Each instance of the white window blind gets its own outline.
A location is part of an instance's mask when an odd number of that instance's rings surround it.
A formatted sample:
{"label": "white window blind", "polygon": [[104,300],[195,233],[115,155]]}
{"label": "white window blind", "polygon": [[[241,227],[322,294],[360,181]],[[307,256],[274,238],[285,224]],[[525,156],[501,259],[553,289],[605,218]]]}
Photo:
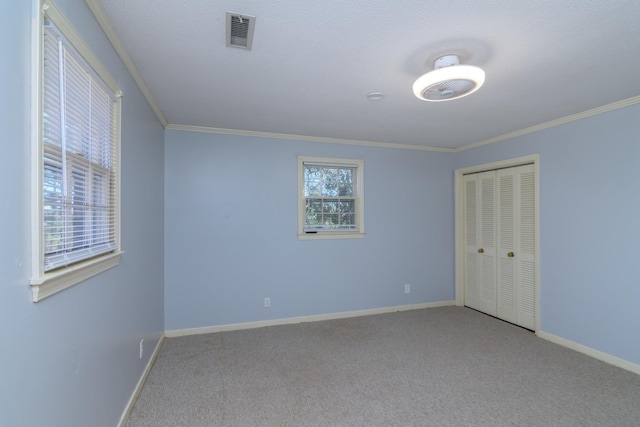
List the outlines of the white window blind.
{"label": "white window blind", "polygon": [[43,47],[43,160],[42,169],[44,252],[44,272],[49,271],[116,250],[116,152],[118,133],[117,97],[57,29],[51,21],[45,20]]}

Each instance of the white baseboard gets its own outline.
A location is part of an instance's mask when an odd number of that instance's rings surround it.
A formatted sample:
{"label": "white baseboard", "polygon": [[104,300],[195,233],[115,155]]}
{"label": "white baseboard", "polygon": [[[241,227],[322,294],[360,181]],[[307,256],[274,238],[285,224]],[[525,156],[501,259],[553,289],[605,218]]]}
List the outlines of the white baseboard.
{"label": "white baseboard", "polygon": [[404,311],[445,306],[455,305],[455,301],[441,301],[443,302],[426,303],[371,309],[316,315],[277,319],[270,320],[241,323],[192,328],[164,331],[167,338],[174,337],[213,333],[258,328],[262,327],[320,321],[355,317]]}
{"label": "white baseboard", "polygon": [[541,331],[535,333],[541,338],[571,349],[587,355],[610,364],[632,372],[640,375],[640,365],[628,361],[612,355],[560,337],[552,334]]}
{"label": "white baseboard", "polygon": [[163,344],[165,339],[166,334],[163,333],[160,338],[138,382],[129,400],[118,424],[118,427],[124,427],[133,408],[144,385],[152,367],[153,366]]}

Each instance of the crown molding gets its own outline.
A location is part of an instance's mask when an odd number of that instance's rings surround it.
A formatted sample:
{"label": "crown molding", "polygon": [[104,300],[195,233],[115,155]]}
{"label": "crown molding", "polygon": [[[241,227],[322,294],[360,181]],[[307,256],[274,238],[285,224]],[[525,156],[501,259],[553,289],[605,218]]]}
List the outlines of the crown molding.
{"label": "crown molding", "polygon": [[452,151],[456,152],[468,150],[521,136],[549,128],[565,124],[582,119],[607,112],[640,103],[640,96],[636,96],[608,104],[592,109],[543,123],[519,130],[488,139],[479,141],[453,149]]}
{"label": "crown molding", "polygon": [[172,124],[168,124],[165,128],[168,130],[172,130],[198,132],[245,136],[278,139],[314,142],[365,146],[383,148],[400,149],[426,151],[443,152],[449,153],[454,151],[454,149],[448,148],[402,144],[387,143],[381,142],[359,140],[319,137],[300,135],[240,130],[208,127]]}
{"label": "crown molding", "polygon": [[84,0],[101,27],[127,69],[141,92],[163,127],[166,127],[168,123],[139,72],[136,67],[134,62],[123,45],[101,3],[97,0]]}
{"label": "crown molding", "polygon": [[636,96],[595,108],[494,137],[453,148],[438,147],[406,144],[399,144],[371,141],[321,137],[230,129],[173,124],[169,124],[160,109],[147,86],[112,25],[110,20],[99,0],[85,0],[86,3],[129,72],[158,119],[165,128],[171,130],[189,131],[233,135],[327,143],[366,146],[384,148],[439,152],[459,152],[507,140],[603,113],[640,103],[640,96]]}
{"label": "crown molding", "polygon": [[356,145],[386,148],[441,152],[459,152],[515,138],[521,136],[586,118],[640,103],[640,95],[629,98],[611,103],[592,109],[553,120],[492,138],[453,148],[438,147],[388,143],[380,142],[308,136],[263,132],[228,129],[196,126],[172,124],[165,125],[165,129],[212,133],[269,138],[340,144]]}

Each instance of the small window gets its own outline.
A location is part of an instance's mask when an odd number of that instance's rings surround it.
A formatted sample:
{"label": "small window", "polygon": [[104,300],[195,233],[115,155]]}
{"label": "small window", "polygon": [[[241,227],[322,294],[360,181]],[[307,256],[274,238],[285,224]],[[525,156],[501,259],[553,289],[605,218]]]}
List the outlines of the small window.
{"label": "small window", "polygon": [[364,182],[364,161],[358,160],[299,157],[299,227],[298,234],[300,238],[356,238],[364,236],[364,214],[363,210]]}
{"label": "small window", "polygon": [[35,256],[33,277],[31,281],[34,302],[115,265],[119,252],[119,184],[120,92],[114,82],[53,3],[47,3],[40,27],[41,54],[38,81],[41,88],[38,135],[34,144],[37,148],[34,162],[38,174],[34,176],[34,198],[37,211],[34,215],[34,244],[38,246]]}

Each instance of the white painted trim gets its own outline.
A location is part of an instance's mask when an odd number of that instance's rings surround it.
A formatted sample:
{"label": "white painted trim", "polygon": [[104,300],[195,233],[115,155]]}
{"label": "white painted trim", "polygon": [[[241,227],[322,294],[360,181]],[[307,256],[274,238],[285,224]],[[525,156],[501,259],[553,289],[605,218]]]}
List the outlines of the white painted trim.
{"label": "white painted trim", "polygon": [[[360,159],[329,158],[323,157],[298,156],[298,239],[303,240],[334,239],[344,239],[363,238],[365,235],[364,212],[364,160]],[[306,208],[304,192],[304,162],[322,164],[326,165],[353,166],[357,168],[355,199],[356,211],[356,223],[358,227],[358,231],[329,232],[322,231],[315,233],[304,233],[304,226],[306,219]]]}
{"label": "white painted trim", "polygon": [[541,338],[562,346],[576,351],[618,367],[640,375],[640,365],[628,361],[618,357],[589,347],[543,331],[536,332],[537,336]]}
{"label": "white painted trim", "polygon": [[[165,125],[166,129],[175,130],[223,134],[303,141],[367,146],[387,148],[442,152],[459,152],[510,139],[549,128],[569,123],[578,120],[629,106],[640,103],[640,96],[637,96],[611,103],[582,112],[563,117],[519,130],[469,144],[452,148],[414,145],[410,144],[398,144],[381,142],[320,137],[241,130],[207,127],[173,124]],[[97,0],[85,0],[89,3]]]}
{"label": "white painted trim", "polygon": [[43,173],[41,165],[43,161],[43,146],[42,142],[43,128],[43,100],[42,69],[43,45],[43,19],[42,6],[40,0],[32,0],[33,14],[32,12],[31,51],[31,134],[30,161],[31,171],[30,175],[31,205],[31,220],[30,224],[31,244],[31,277],[41,277],[43,273],[44,256],[42,250],[44,237],[41,229],[43,222],[43,211],[42,207],[43,193],[42,183],[43,179]]}
{"label": "white painted trim", "polygon": [[464,192],[464,186],[463,173],[455,170],[454,177],[454,222],[455,270],[455,304],[458,306],[464,306],[464,250],[465,246],[464,235],[464,214],[463,208],[464,202],[463,198]]}
{"label": "white painted trim", "polygon": [[299,240],[326,240],[349,239],[360,239],[365,237],[365,233],[338,232],[319,232],[317,233],[306,233],[298,234],[297,236]]}
{"label": "white painted trim", "polygon": [[540,280],[539,276],[540,266],[539,264],[540,256],[539,250],[540,246],[540,225],[539,221],[540,217],[540,204],[539,189],[540,185],[539,158],[538,154],[525,156],[498,161],[486,164],[476,165],[464,168],[456,169],[454,177],[454,191],[455,209],[454,213],[455,225],[455,304],[459,306],[464,306],[464,252],[465,248],[464,235],[464,220],[463,211],[464,199],[463,176],[466,174],[516,166],[533,163],[535,176],[535,225],[536,229],[535,233],[536,299],[535,331],[539,329],[540,322],[539,313],[540,313],[539,306]]}
{"label": "white painted trim", "polygon": [[127,404],[118,424],[118,427],[123,427],[125,426],[145,383],[164,343],[165,337],[165,333],[163,333],[160,338],[151,356],[148,361],[142,374]]}
{"label": "white painted trim", "polygon": [[111,253],[60,269],[50,273],[46,273],[39,277],[31,279],[30,283],[32,292],[32,298],[33,302],[38,302],[46,298],[64,290],[89,278],[116,266],[119,264],[120,256],[125,252],[120,251]]}
{"label": "white painted trim", "polygon": [[162,112],[141,75],[120,39],[102,5],[98,0],[84,0],[101,27],[125,66],[131,75],[136,84],[163,127],[167,127],[168,123]]}
{"label": "white painted trim", "polygon": [[448,306],[454,305],[454,301],[440,301],[442,302],[424,303],[389,307],[325,314],[296,317],[252,322],[221,325],[205,327],[170,330],[165,332],[166,338],[194,335],[260,328],[262,327],[312,322],[340,319],[373,315],[420,309]]}
{"label": "white painted trim", "polygon": [[89,47],[71,24],[58,8],[52,0],[43,0],[43,13],[52,20],[56,26],[69,41],[75,49],[84,59],[115,95],[122,91],[116,82],[102,63]]}
{"label": "white painted trim", "polygon": [[540,327],[540,166],[539,157],[536,153],[534,161],[535,189],[534,199],[535,207],[535,232],[534,236],[535,252],[535,300],[536,304],[535,309],[536,309],[535,320],[535,331],[539,331]]}
{"label": "white painted trim", "polygon": [[512,132],[488,139],[479,141],[453,149],[455,152],[467,150],[510,139],[549,128],[565,124],[582,119],[607,112],[640,103],[640,95],[611,103],[592,109],[553,120],[536,125]]}
{"label": "white painted trim", "polygon": [[453,152],[454,150],[450,148],[435,147],[404,144],[398,144],[381,142],[358,140],[321,137],[264,132],[206,127],[185,125],[173,124],[168,124],[165,129],[171,130],[197,132],[245,136],[276,139],[339,144],[366,146],[382,148],[401,149],[425,151],[446,152]]}
{"label": "white painted trim", "polygon": [[122,152],[122,93],[117,94],[116,115],[116,124],[115,124],[117,131],[114,154],[116,165],[114,172],[115,185],[114,188],[114,199],[116,204],[114,213],[115,229],[115,233],[114,238],[116,247],[121,254],[123,253],[121,243],[121,232],[122,226],[121,207],[122,205],[121,190]]}
{"label": "white painted trim", "polygon": [[[32,126],[31,143],[31,236],[31,277],[30,282],[33,302],[37,302],[118,265],[120,257],[124,252],[120,250],[120,212],[121,146],[121,90],[115,80],[52,0],[34,0],[32,4],[35,8],[32,19],[31,65],[32,95],[31,113],[33,122],[39,125]],[[45,17],[49,18],[69,42],[85,60],[88,65],[116,96],[116,123],[117,133],[115,143],[115,195],[115,235],[116,251],[49,273],[44,272],[43,263],[44,256],[43,251],[44,242],[42,202],[43,126],[43,85],[42,81],[43,41],[43,25]]]}
{"label": "white painted trim", "polygon": [[522,156],[520,157],[508,159],[503,160],[485,164],[476,165],[464,168],[456,169],[455,172],[461,175],[504,168],[513,167],[526,164],[539,162],[539,154],[534,154],[532,155]]}
{"label": "white painted trim", "polygon": [[155,100],[144,80],[113,27],[109,18],[99,0],[84,0],[88,6],[110,41],[158,119],[166,129],[257,137],[330,143],[425,151],[446,152],[455,152],[467,150],[513,138],[557,126],[617,109],[640,103],[640,95],[608,104],[582,112],[563,117],[519,130],[469,144],[452,148],[390,143],[370,141],[320,137],[242,130],[173,124],[169,124]]}
{"label": "white painted trim", "polygon": [[398,144],[381,142],[320,137],[240,130],[208,127],[173,124],[166,125],[165,129],[174,130],[211,133],[279,139],[354,145],[425,151],[446,152],[459,152],[510,139],[549,128],[569,123],[578,120],[640,103],[640,96],[637,96],[618,101],[585,111],[546,122],[519,130],[469,144],[452,148],[414,145],[410,144]]}

